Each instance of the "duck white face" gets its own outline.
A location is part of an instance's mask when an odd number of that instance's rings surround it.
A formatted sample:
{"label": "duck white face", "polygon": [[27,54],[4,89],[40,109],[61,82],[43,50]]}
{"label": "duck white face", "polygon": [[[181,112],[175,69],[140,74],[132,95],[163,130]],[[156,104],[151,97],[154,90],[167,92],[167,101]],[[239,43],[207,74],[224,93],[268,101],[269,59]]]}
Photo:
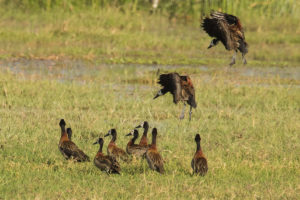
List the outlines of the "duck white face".
{"label": "duck white face", "polygon": [[134,130],[131,131],[131,132],[126,135],[127,136],[132,136],[134,132]]}
{"label": "duck white face", "polygon": [[146,121],[142,122],[141,124],[134,128],[145,128],[143,129],[148,130],[149,126],[148,122]]}
{"label": "duck white face", "polygon": [[212,47],[217,45],[219,41],[218,39],[213,39],[210,44],[208,48],[208,49]]}
{"label": "duck white face", "polygon": [[142,122],[141,124],[134,128],[140,128],[144,127],[144,123],[146,122]]}
{"label": "duck white face", "polygon": [[112,131],[112,129],[110,129],[106,135],[103,136],[106,137],[110,135],[111,135]]}

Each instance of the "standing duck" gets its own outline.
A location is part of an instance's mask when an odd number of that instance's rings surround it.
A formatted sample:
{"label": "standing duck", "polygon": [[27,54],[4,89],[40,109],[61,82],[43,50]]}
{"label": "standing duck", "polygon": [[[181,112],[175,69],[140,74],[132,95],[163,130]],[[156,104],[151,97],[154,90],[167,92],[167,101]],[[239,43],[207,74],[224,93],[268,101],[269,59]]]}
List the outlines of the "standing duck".
{"label": "standing duck", "polygon": [[121,169],[120,166],[120,165],[115,158],[108,155],[104,155],[102,152],[104,142],[103,138],[99,138],[94,144],[100,144],[99,150],[98,151],[94,159],[94,163],[96,167],[97,167],[102,171],[104,171],[109,174],[113,173],[116,174],[120,174]]}
{"label": "standing duck", "polygon": [[195,99],[195,90],[191,80],[189,76],[182,76],[177,73],[171,73],[167,74],[161,74],[159,78],[159,82],[158,83],[164,88],[160,89],[154,98],[155,99],[158,97],[163,95],[169,92],[173,95],[173,101],[176,105],[179,101],[184,101],[184,106],[180,116],[180,120],[184,118],[184,112],[186,104],[190,105],[189,120],[191,120],[192,110],[192,108],[196,108],[197,106]]}
{"label": "standing duck", "polygon": [[136,127],[137,128],[142,128],[140,127],[144,128],[144,131],[141,139],[139,143],[140,146],[144,146],[147,147],[148,145],[147,138],[147,134],[149,127],[149,125],[147,121],[144,121],[144,122]]}
{"label": "standing duck", "polygon": [[163,160],[160,154],[158,153],[156,145],[157,129],[155,128],[153,128],[152,133],[152,143],[151,145],[146,152],[146,154],[145,154],[148,164],[151,169],[156,171],[162,174],[166,173],[165,172],[163,164]]}
{"label": "standing duck", "polygon": [[[58,147],[60,151],[66,159],[70,159],[71,158],[79,162],[90,161],[89,157],[81,150],[76,146],[76,144],[69,140],[68,134],[65,129],[66,124],[63,118],[60,122],[59,124],[61,128],[61,136]],[[71,128],[69,128],[69,132],[73,133],[72,132]]]}
{"label": "standing duck", "polygon": [[137,157],[140,157],[144,155],[147,150],[147,146],[141,146],[137,144],[134,144],[136,139],[138,138],[139,134],[137,130],[135,128],[134,131],[133,131],[126,135],[126,136],[130,136],[134,135],[133,136],[132,140],[131,138],[127,145],[126,150],[128,154],[131,154]]}
{"label": "standing duck", "polygon": [[130,161],[128,156],[124,150],[116,146],[115,142],[117,137],[117,134],[116,129],[112,129],[108,131],[108,133],[103,137],[106,137],[110,135],[112,136],[112,138],[107,148],[107,154],[110,156],[114,157],[118,160],[120,159],[126,162]]}
{"label": "standing duck", "polygon": [[197,149],[192,160],[191,165],[193,170],[193,174],[198,174],[202,176],[203,176],[207,173],[208,169],[207,160],[205,156],[202,151],[200,144],[201,138],[199,134],[196,134],[195,138],[196,146],[197,144]]}
{"label": "standing duck", "polygon": [[203,21],[202,26],[203,30],[210,36],[215,38],[211,42],[208,48],[210,48],[216,45],[221,41],[227,50],[234,50],[235,52],[232,58],[230,65],[231,67],[235,62],[236,56],[238,49],[242,54],[243,63],[246,64],[247,62],[245,58],[245,54],[248,53],[248,45],[245,39],[244,32],[240,20],[235,16],[228,14],[215,11],[211,11],[210,17],[206,17]]}

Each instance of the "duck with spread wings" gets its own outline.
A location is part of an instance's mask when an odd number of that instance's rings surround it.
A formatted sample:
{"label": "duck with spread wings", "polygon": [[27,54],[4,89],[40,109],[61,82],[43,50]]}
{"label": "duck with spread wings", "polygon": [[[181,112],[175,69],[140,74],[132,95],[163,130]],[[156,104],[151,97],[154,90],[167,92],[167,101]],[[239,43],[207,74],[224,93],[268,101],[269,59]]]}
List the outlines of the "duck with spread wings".
{"label": "duck with spread wings", "polygon": [[216,45],[221,41],[227,50],[234,50],[235,52],[232,58],[230,65],[231,67],[235,62],[236,56],[238,49],[242,54],[243,63],[246,64],[247,62],[245,56],[246,53],[248,53],[248,45],[245,39],[244,31],[239,18],[233,15],[215,11],[212,11],[209,17],[207,17],[203,20],[202,27],[205,32],[210,36],[214,38],[211,42],[208,48],[210,48]]}
{"label": "duck with spread wings", "polygon": [[170,73],[166,74],[161,74],[159,78],[159,82],[158,83],[164,88],[160,89],[154,98],[155,99],[158,97],[163,95],[169,92],[173,95],[173,101],[176,105],[179,101],[184,101],[184,106],[180,116],[180,120],[184,118],[184,112],[186,104],[190,105],[189,120],[191,120],[192,110],[192,108],[196,108],[197,104],[195,98],[195,90],[190,77],[188,76],[182,76],[177,73]]}

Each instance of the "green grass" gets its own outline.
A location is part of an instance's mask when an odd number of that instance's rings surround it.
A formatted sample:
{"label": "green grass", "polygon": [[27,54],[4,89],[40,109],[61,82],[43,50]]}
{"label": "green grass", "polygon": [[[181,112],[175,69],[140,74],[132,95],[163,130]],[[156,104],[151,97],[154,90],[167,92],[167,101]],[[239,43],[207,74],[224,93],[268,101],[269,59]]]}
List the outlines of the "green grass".
{"label": "green grass", "polygon": [[[192,121],[178,119],[182,104],[174,106],[170,94],[152,101],[152,99],[159,87],[156,83],[156,68],[144,66],[111,66],[99,65],[95,67],[87,65],[86,69],[95,71],[81,75],[75,73],[75,66],[71,64],[62,65],[58,64],[46,68],[45,73],[37,73],[33,74],[21,73],[14,74],[3,69],[0,73],[0,126],[1,130],[0,145],[0,199],[160,199],[300,199],[299,179],[300,175],[299,114],[300,100],[299,81],[275,76],[244,76],[231,69],[217,68],[213,70],[203,71],[198,68],[191,67],[167,68],[161,67],[161,72],[174,71],[190,74],[195,85],[198,108],[194,111]],[[117,144],[124,149],[129,138],[123,136],[144,120],[149,120],[151,128],[158,127],[158,148],[165,160],[166,176],[149,170],[147,163],[138,161],[128,164],[122,163],[122,175],[108,176],[100,171],[92,163],[74,163],[63,158],[57,147],[60,135],[59,121],[62,117],[73,130],[73,141],[93,159],[99,147],[92,145],[99,135],[103,135],[112,127],[117,128],[118,134]],[[205,177],[192,176],[190,164],[195,148],[194,137],[196,133],[201,133],[203,150],[208,159],[209,171]],[[67,70],[63,73],[54,73],[60,69]],[[104,149],[110,140],[105,138]],[[30,71],[30,67],[26,67],[25,71]]]}
{"label": "green grass", "polygon": [[[160,64],[225,66],[229,64],[233,52],[228,52],[221,44],[211,49],[206,49],[212,39],[201,29],[199,20],[193,20],[185,23],[179,17],[169,20],[167,15],[159,13],[152,15],[144,11],[133,12],[126,10],[121,11],[117,8],[108,7],[104,9],[94,9],[90,8],[82,9],[53,9],[49,11],[23,11],[19,9],[11,9],[5,7],[0,9],[0,58],[8,60],[19,58],[40,59],[82,59],[102,63],[149,64],[156,63]],[[298,19],[294,14],[281,16],[257,15],[253,12],[240,13],[239,16],[245,28],[246,39],[250,46],[249,52],[246,56],[250,66],[299,66],[300,60],[300,47]],[[237,58],[237,66],[242,64],[240,53]],[[299,10],[296,3],[294,10]]]}
{"label": "green grass", "polygon": [[[98,7],[98,3],[104,1],[70,1],[43,1],[12,1],[9,5],[0,0],[0,136],[0,199],[281,199],[300,199],[299,179],[300,175],[299,112],[300,102],[299,79],[285,78],[270,75],[248,76],[238,71],[243,69],[239,55],[236,68],[226,69],[232,55],[221,44],[211,50],[206,49],[212,39],[200,29],[199,13],[184,9],[190,5],[177,1],[172,1],[177,7],[168,5],[168,1],[162,1],[161,8],[151,16],[145,7],[140,7],[140,1],[125,0],[123,5]],[[247,58],[249,67],[263,69],[271,66],[282,67],[275,69],[284,71],[299,67],[300,59],[299,1],[254,1],[240,1],[226,1],[228,11],[239,16],[245,28],[246,39],[250,46]],[[158,127],[158,147],[165,161],[166,176],[149,170],[147,163],[138,160],[128,164],[122,163],[122,176],[108,176],[100,171],[92,163],[75,163],[64,160],[57,147],[60,134],[58,123],[62,117],[73,130],[73,141],[93,159],[99,147],[91,144],[100,136],[104,135],[112,126],[118,129],[117,145],[125,149],[128,139],[125,135],[144,120],[148,120],[151,127]],[[192,121],[178,119],[183,104],[173,105],[171,95],[152,100],[159,87],[156,83],[156,67],[152,64],[175,65],[180,67],[160,67],[162,72],[176,71],[185,74],[190,74],[196,89],[197,108],[194,112]],[[208,159],[209,171],[205,177],[192,177],[190,164],[195,148],[194,135],[200,133],[204,152]],[[2,69],[12,60],[16,60],[24,71],[16,74]],[[80,74],[72,60],[85,64],[86,73]],[[34,63],[42,61],[40,72],[31,74]],[[27,64],[22,63],[22,58],[33,60]],[[207,72],[198,67],[208,65]],[[131,2],[139,2],[135,8]],[[104,149],[109,141],[106,137]],[[143,66],[132,64],[148,64]]]}

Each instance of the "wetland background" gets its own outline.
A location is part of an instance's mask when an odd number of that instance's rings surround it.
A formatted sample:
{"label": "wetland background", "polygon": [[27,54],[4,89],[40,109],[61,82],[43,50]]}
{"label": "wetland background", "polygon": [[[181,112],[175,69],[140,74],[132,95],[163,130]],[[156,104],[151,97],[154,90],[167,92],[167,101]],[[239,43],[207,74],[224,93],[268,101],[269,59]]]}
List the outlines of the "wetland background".
{"label": "wetland background", "polygon": [[[194,199],[299,199],[300,137],[300,49],[300,2],[296,0],[255,0],[243,1],[161,0],[157,8],[153,10],[151,2],[144,0],[45,0],[0,0],[0,199]],[[165,160],[166,175],[162,176],[149,170],[146,161],[135,160],[129,164],[122,163],[122,176],[107,176],[90,163],[75,163],[64,160],[57,148],[60,132],[58,124],[62,117],[73,130],[73,141],[93,159],[99,147],[91,145],[100,135],[104,135],[111,127],[116,127],[118,132],[117,144],[124,149],[129,139],[125,135],[144,120],[149,121],[151,128],[158,127],[158,148]],[[240,54],[233,68],[227,67],[233,52],[228,52],[221,44],[207,51],[211,39],[200,27],[201,19],[212,9],[223,11],[239,16],[244,27],[246,39],[250,46],[247,56],[248,65],[243,67]],[[197,108],[193,113],[192,121],[178,119],[183,104],[173,105],[171,95],[152,100],[159,87],[156,73],[159,68],[161,73],[174,72],[191,75],[196,91]],[[196,147],[193,136],[199,132],[202,139],[202,148],[208,160],[209,170],[205,177],[191,176],[190,162]],[[105,138],[104,150],[110,140]],[[151,134],[147,134],[150,142]]]}

